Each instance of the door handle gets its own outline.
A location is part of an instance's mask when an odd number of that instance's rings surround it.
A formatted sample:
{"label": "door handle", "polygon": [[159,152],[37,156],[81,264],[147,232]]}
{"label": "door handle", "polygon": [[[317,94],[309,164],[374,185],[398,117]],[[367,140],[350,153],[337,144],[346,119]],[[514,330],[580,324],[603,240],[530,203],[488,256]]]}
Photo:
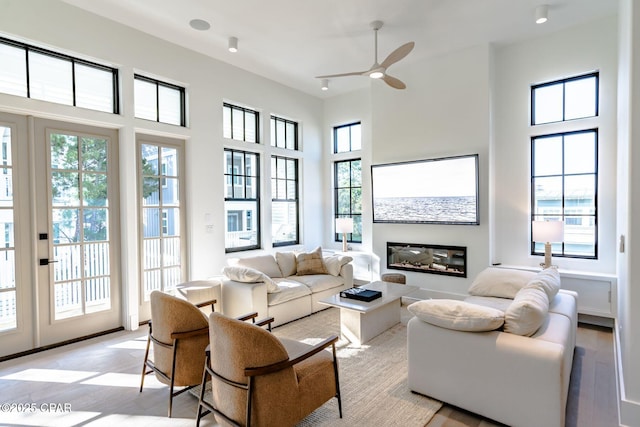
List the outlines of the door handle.
{"label": "door handle", "polygon": [[50,260],[45,258],[43,259],[39,259],[39,265],[41,266],[45,266],[51,263],[55,263],[59,261],[55,260]]}

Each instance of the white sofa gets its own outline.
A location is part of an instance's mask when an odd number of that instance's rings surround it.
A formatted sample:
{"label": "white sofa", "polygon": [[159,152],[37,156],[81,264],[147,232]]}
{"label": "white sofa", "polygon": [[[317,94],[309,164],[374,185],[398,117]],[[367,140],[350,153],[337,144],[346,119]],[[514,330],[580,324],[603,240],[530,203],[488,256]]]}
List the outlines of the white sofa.
{"label": "white sofa", "polygon": [[338,255],[324,256],[318,247],[315,251],[299,253],[289,252],[279,252],[274,255],[263,255],[231,260],[223,270],[224,277],[221,283],[222,310],[225,315],[236,316],[249,312],[257,311],[260,317],[270,316],[274,318],[273,326],[289,322],[327,308],[327,306],[319,304],[319,300],[337,293],[344,289],[353,287],[353,267],[351,257]]}
{"label": "white sofa", "polygon": [[[497,293],[481,291],[463,301],[451,302],[434,319],[429,318],[438,306],[445,307],[447,303],[434,300],[430,302],[416,302],[422,306],[408,306],[415,315],[408,323],[408,383],[411,390],[465,409],[510,426],[535,427],[564,427],[566,405],[576,339],[577,319],[577,294],[568,290],[552,290],[550,303],[547,295],[547,310],[536,310],[537,321],[531,323],[527,316],[532,306],[521,298],[535,284],[539,274],[511,271],[519,280],[509,280],[515,288],[497,297],[485,294]],[[480,316],[484,323],[481,327],[473,329],[478,317],[473,311],[477,308],[491,314],[491,320],[499,323],[488,324],[487,316]],[[490,279],[511,273],[506,268],[489,272]],[[525,330],[519,330],[518,322],[525,322]],[[467,313],[472,321],[462,319]],[[504,318],[500,320],[500,313],[504,313]],[[496,329],[496,324],[505,323]]]}

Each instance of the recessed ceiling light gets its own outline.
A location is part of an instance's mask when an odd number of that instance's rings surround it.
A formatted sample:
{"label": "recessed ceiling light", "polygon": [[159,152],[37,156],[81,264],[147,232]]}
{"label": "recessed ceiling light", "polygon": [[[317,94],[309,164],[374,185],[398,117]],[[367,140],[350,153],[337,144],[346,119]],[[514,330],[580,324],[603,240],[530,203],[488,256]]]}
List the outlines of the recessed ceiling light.
{"label": "recessed ceiling light", "polygon": [[210,23],[204,20],[198,19],[192,19],[189,23],[192,28],[199,31],[204,31],[209,30],[211,26]]}

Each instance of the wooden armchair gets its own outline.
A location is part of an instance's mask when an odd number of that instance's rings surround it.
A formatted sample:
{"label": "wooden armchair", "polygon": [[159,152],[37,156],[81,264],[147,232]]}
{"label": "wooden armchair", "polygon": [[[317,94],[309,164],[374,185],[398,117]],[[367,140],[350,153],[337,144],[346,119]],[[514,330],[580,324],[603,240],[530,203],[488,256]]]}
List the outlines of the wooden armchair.
{"label": "wooden armchair", "polygon": [[[142,370],[140,393],[143,389],[145,375],[154,372],[158,380],[163,383],[169,385],[169,395],[168,416],[171,417],[173,398],[178,395],[200,384],[205,363],[205,350],[209,344],[209,328],[206,316],[198,309],[206,305],[211,305],[212,311],[217,300],[212,300],[196,305],[184,300],[159,291],[153,291],[150,296],[151,308],[151,320],[149,324],[149,333]],[[241,317],[240,320],[251,320],[255,322],[258,313],[252,313]],[[270,327],[271,318],[259,322],[260,326],[266,324]],[[149,357],[150,347],[153,341],[153,361]],[[184,387],[179,390],[174,391],[174,387]]]}
{"label": "wooden armchair", "polygon": [[[334,335],[313,346],[293,340],[279,339],[261,328],[213,312],[209,317],[210,347],[207,351],[205,367],[202,377],[202,384],[196,425],[199,426],[202,417],[212,412],[219,424],[237,426],[275,426],[280,427],[293,426],[333,397],[337,398],[340,419],[342,412],[335,344],[339,338]],[[211,379],[211,401],[205,401],[205,384]],[[332,346],[332,352],[324,350]]]}

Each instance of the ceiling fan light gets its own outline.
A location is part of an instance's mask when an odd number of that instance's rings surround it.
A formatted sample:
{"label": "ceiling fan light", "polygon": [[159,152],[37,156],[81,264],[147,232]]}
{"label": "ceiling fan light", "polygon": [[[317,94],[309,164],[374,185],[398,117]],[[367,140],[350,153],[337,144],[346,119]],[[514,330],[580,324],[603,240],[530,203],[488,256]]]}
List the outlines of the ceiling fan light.
{"label": "ceiling fan light", "polygon": [[321,84],[321,90],[323,91],[327,91],[329,88],[329,80],[327,79],[322,79]]}
{"label": "ceiling fan light", "polygon": [[369,74],[369,76],[370,78],[375,79],[379,79],[383,77],[384,75],[385,74],[381,71],[374,71]]}

